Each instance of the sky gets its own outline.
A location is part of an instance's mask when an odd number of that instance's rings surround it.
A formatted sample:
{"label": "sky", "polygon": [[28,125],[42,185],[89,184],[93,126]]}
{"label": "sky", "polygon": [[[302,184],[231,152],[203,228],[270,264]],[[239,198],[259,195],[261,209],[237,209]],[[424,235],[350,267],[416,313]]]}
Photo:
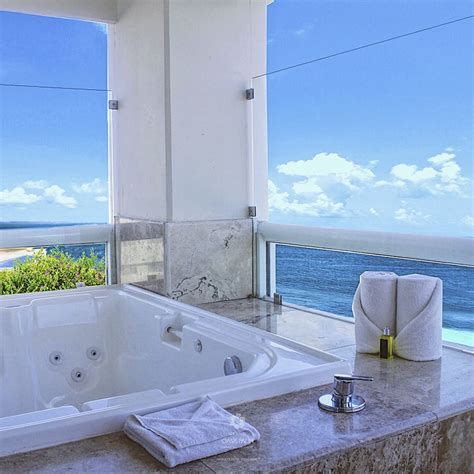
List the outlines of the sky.
{"label": "sky", "polygon": [[[473,190],[473,42],[474,20],[470,20],[268,76],[269,184],[270,220],[283,223],[427,234],[470,236],[474,233]],[[274,70],[473,14],[473,3],[469,1],[344,1],[276,0],[268,7],[268,72]]]}
{"label": "sky", "polygon": [[[108,181],[107,92],[10,87],[0,86],[0,221],[108,222]],[[0,83],[83,88],[103,90],[107,88],[107,38],[105,25],[95,23],[0,12]]]}
{"label": "sky", "polygon": [[[474,23],[473,19],[273,75],[268,76],[269,182],[270,220],[275,222],[334,227],[462,236],[474,234],[472,133],[473,129],[473,39]],[[104,222],[108,221],[107,92],[9,87],[0,86],[0,221]],[[472,1],[442,1],[276,0],[268,8],[268,67],[269,71],[473,14]],[[100,89],[107,88],[107,42],[105,25],[94,23],[0,12],[0,83]]]}

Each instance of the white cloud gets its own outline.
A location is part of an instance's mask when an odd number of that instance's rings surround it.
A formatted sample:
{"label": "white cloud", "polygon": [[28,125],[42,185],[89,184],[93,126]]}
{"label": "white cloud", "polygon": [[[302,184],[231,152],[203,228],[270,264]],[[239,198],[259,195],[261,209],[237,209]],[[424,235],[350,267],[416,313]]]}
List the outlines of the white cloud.
{"label": "white cloud", "polygon": [[351,188],[358,188],[359,185],[372,180],[375,176],[371,169],[357,164],[343,157],[336,153],[318,153],[310,160],[290,161],[277,167],[278,172],[290,176],[295,176],[314,177],[319,179],[328,177]]}
{"label": "white cloud", "polygon": [[344,204],[340,202],[333,202],[325,193],[320,193],[310,200],[305,202],[298,201],[297,199],[290,199],[289,193],[285,192],[280,192],[275,184],[270,179],[268,183],[269,197],[269,204],[270,210],[288,213],[311,216],[313,217],[332,216],[339,216],[343,214],[344,208]]}
{"label": "white cloud", "polygon": [[394,213],[394,218],[399,221],[410,224],[419,225],[430,221],[431,216],[427,214],[423,214],[422,212],[411,209],[404,208],[400,208]]}
{"label": "white cloud", "polygon": [[393,187],[402,189],[405,187],[405,183],[402,181],[393,181],[383,180],[379,180],[374,183],[374,187]]}
{"label": "white cloud", "polygon": [[374,216],[379,216],[379,212],[374,208],[373,207],[369,209],[369,213]]}
{"label": "white cloud", "polygon": [[44,190],[44,195],[47,200],[64,206],[70,208],[75,208],[77,204],[76,198],[65,195],[65,190],[57,185],[52,185]]}
{"label": "white cloud", "polygon": [[108,202],[108,198],[105,196],[99,196],[95,197],[95,199],[97,202]]}
{"label": "white cloud", "polygon": [[309,23],[307,23],[300,28],[294,31],[294,35],[299,37],[303,36],[307,33],[311,31],[313,29],[313,25]]}
{"label": "white cloud", "polygon": [[108,186],[107,182],[104,182],[98,178],[95,178],[93,181],[85,183],[79,185],[75,184],[72,187],[76,193],[95,194],[103,194],[108,192]]}
{"label": "white cloud", "polygon": [[474,216],[470,215],[466,215],[462,220],[462,223],[467,226],[470,227],[474,228]]}
{"label": "white cloud", "polygon": [[397,188],[409,194],[416,195],[428,194],[437,195],[451,194],[464,195],[464,190],[470,180],[462,175],[460,166],[455,160],[456,155],[450,151],[445,151],[427,159],[431,166],[420,168],[417,165],[401,163],[393,166],[390,173],[393,179],[389,180],[380,180],[375,183],[376,187],[388,186]]}
{"label": "white cloud", "polygon": [[429,180],[431,180],[437,176],[437,172],[434,168],[430,167],[426,167],[422,169],[418,169],[417,165],[407,165],[402,163],[394,166],[391,170],[391,174],[396,180],[412,182],[412,183],[417,184]]}
{"label": "white cloud", "polygon": [[436,165],[444,163],[454,159],[456,155],[452,153],[452,149],[446,149],[445,151],[434,156],[428,159],[428,161]]}
{"label": "white cloud", "polygon": [[302,214],[315,217],[328,216],[341,216],[346,214],[345,206],[347,201],[353,193],[363,189],[374,180],[376,174],[369,168],[376,165],[375,160],[366,166],[360,165],[336,153],[320,153],[308,160],[290,161],[277,166],[277,171],[287,176],[298,177],[291,185],[291,190],[295,197],[290,197],[289,192],[279,192],[274,183],[270,182],[269,187],[270,194],[271,208],[282,212]]}
{"label": "white cloud", "polygon": [[295,182],[292,187],[293,191],[297,194],[304,194],[309,195],[320,194],[324,192],[317,182],[317,180],[313,178],[308,178],[307,180]]}
{"label": "white cloud", "polygon": [[29,180],[24,182],[22,186],[27,189],[36,189],[41,190],[45,189],[48,185],[48,182],[45,180]]}
{"label": "white cloud", "polygon": [[289,176],[294,176],[303,177],[304,179],[293,183],[293,193],[308,197],[312,197],[319,196],[323,193],[336,203],[345,202],[353,192],[358,191],[366,186],[376,177],[373,171],[368,167],[360,165],[343,157],[336,153],[319,153],[309,160],[290,161],[281,165],[277,166],[277,171],[282,174]]}
{"label": "white cloud", "polygon": [[[449,148],[439,153],[427,158],[424,165],[409,163],[399,163],[392,166],[389,174],[376,174],[377,159],[358,163],[336,153],[319,153],[307,160],[295,160],[280,164],[276,168],[284,184],[284,189],[279,180],[269,181],[269,198],[270,210],[282,213],[315,217],[344,217],[356,215],[377,218],[384,214],[385,204],[390,209],[396,222],[412,225],[432,224],[436,222],[434,210],[430,207],[422,210],[413,207],[407,202],[399,200],[400,196],[414,197],[451,195],[464,197],[468,195],[469,185],[474,182],[463,174],[457,161],[455,152]],[[464,225],[472,226],[473,217],[469,216],[463,220]],[[398,192],[371,191],[383,187],[394,189]],[[391,207],[395,202],[399,203],[397,207]]]}
{"label": "white cloud", "polygon": [[0,204],[32,204],[37,202],[41,200],[41,196],[34,194],[28,194],[23,187],[17,186],[10,190],[6,189],[0,192]]}

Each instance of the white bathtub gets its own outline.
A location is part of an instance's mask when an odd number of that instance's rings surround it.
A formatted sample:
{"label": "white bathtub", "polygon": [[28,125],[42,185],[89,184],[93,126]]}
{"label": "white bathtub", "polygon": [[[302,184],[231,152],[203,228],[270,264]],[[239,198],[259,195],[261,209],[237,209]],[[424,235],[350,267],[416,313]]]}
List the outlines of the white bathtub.
{"label": "white bathtub", "polygon": [[[223,406],[269,397],[331,382],[334,373],[351,371],[348,363],[330,354],[303,346],[213,314],[134,287],[126,285],[0,297],[0,456],[31,450],[120,430],[127,415],[131,413],[146,413],[208,394]],[[230,356],[229,367],[238,370],[239,360],[243,372],[225,376],[224,363]]]}

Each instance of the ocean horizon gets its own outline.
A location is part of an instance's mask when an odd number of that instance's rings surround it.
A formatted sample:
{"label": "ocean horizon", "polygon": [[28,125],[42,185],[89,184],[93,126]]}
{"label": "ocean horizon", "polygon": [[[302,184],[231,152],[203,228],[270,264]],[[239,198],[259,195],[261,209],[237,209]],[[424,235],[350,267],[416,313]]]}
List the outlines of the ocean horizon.
{"label": "ocean horizon", "polygon": [[39,221],[5,221],[0,223],[0,230],[16,229],[33,228],[61,227],[64,226],[87,225],[103,224],[104,223],[92,222],[79,222],[81,223],[73,222],[61,222]]}

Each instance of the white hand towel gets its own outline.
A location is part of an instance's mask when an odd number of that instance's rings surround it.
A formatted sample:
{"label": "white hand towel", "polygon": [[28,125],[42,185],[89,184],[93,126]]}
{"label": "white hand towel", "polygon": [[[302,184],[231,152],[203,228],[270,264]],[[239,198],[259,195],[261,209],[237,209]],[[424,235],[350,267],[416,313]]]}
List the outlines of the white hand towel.
{"label": "white hand towel", "polygon": [[442,350],[442,281],[438,278],[422,275],[413,274],[399,277],[397,291],[397,335],[394,341],[394,352],[397,356],[414,361],[426,361],[440,359]]}
{"label": "white hand towel", "polygon": [[253,427],[240,418],[231,414],[210,399],[207,398],[143,416],[133,415],[127,418],[124,427],[125,434],[133,440],[141,445],[153,456],[165,465],[169,467],[225,452],[245,446],[260,438],[259,432]]}
{"label": "white hand towel", "polygon": [[389,327],[393,335],[395,333],[396,315],[397,274],[391,272],[364,272],[360,277],[360,281],[354,297],[352,308],[355,320],[355,326],[356,348],[357,352],[368,353],[378,353],[380,348],[380,337],[385,327]]}

